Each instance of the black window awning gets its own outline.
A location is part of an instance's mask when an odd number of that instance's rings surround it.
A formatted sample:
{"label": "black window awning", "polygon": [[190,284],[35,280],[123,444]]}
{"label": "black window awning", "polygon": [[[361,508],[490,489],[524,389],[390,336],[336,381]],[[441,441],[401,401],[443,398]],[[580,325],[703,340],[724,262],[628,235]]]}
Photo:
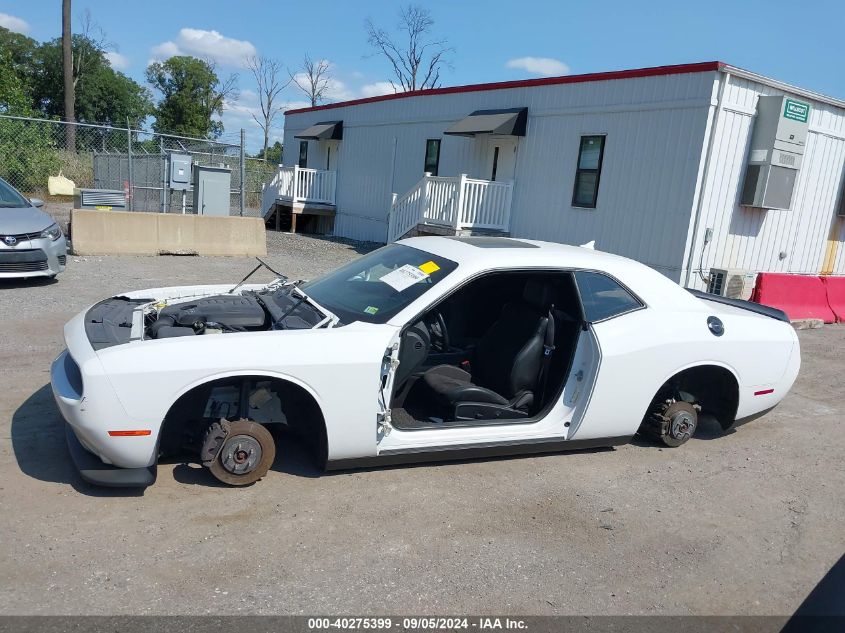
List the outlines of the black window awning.
{"label": "black window awning", "polygon": [[319,122],[300,133],[295,135],[295,138],[313,140],[341,140],[343,126],[342,121],[328,121],[326,122]]}
{"label": "black window awning", "polygon": [[519,108],[475,111],[445,131],[446,135],[471,136],[482,134],[508,135],[515,136],[525,136],[527,120],[527,107]]}

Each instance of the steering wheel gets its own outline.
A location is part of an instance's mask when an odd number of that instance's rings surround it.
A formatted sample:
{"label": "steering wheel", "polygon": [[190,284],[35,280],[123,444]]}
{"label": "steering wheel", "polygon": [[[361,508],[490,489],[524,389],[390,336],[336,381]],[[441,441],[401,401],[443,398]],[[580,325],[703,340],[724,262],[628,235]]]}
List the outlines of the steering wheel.
{"label": "steering wheel", "polygon": [[446,324],[441,312],[435,311],[430,317],[428,328],[432,339],[432,347],[443,353],[447,352],[451,349],[450,340]]}

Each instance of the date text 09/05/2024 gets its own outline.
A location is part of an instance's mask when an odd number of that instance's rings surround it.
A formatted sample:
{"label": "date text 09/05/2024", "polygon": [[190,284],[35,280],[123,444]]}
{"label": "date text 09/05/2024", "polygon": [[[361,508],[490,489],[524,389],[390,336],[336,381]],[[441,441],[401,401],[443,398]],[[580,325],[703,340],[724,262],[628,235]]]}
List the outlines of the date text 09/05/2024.
{"label": "date text 09/05/2024", "polygon": [[496,630],[500,629],[517,630],[523,630],[527,628],[526,622],[521,619],[493,617],[479,617],[470,619],[466,617],[405,617],[400,620],[388,617],[341,617],[337,618],[308,618],[307,628],[312,631],[335,629],[398,630],[454,630],[463,629]]}

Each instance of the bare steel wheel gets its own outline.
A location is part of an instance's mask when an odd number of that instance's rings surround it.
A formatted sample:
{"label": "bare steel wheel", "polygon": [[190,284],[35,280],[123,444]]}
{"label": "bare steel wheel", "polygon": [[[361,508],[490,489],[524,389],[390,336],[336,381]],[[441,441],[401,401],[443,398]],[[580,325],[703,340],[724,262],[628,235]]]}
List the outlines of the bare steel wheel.
{"label": "bare steel wheel", "polygon": [[259,480],[267,473],[275,458],[275,442],[269,431],[262,425],[247,419],[231,422],[223,420],[211,425],[206,433],[201,453],[203,462],[218,480],[229,485],[242,486],[251,484]]}

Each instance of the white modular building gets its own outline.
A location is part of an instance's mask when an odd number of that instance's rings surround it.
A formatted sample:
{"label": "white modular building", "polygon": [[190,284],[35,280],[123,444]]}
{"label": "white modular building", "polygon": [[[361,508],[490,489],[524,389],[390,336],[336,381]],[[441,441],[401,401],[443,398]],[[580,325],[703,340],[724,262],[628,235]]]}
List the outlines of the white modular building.
{"label": "white modular building", "polygon": [[387,242],[411,234],[498,234],[576,244],[595,241],[595,248],[639,260],[682,284],[734,296],[747,296],[754,274],[762,271],[810,274],[845,274],[845,204],[843,190],[845,163],[845,103],[716,61],[623,71],[442,88],[361,99],[285,112],[284,162],[264,193],[264,214],[307,230],[362,240]]}

